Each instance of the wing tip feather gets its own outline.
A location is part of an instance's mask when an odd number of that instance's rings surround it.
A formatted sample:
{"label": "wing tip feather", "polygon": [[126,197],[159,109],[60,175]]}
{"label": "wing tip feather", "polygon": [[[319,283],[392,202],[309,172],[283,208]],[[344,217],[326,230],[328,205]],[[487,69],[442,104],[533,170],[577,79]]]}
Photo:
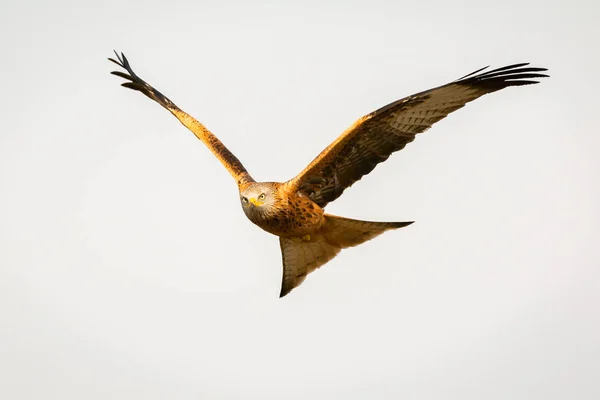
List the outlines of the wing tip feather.
{"label": "wing tip feather", "polygon": [[519,86],[538,83],[540,82],[532,79],[550,78],[550,75],[543,73],[549,70],[543,67],[533,67],[527,62],[523,62],[488,70],[489,66],[475,71],[456,80],[452,83],[463,85],[470,85],[482,87],[492,90],[497,90],[511,86]]}

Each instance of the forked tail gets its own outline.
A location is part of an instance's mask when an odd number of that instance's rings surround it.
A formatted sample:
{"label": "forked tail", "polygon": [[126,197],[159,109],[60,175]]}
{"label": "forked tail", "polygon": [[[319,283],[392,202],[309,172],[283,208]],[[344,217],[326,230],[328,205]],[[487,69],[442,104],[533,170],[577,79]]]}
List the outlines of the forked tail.
{"label": "forked tail", "polygon": [[405,222],[377,222],[356,220],[325,214],[325,224],[320,232],[303,238],[288,238],[280,237],[280,244],[283,261],[283,276],[280,297],[284,296],[302,283],[308,274],[332,259],[344,248],[356,246],[374,238],[386,231],[403,227],[411,224],[415,221]]}

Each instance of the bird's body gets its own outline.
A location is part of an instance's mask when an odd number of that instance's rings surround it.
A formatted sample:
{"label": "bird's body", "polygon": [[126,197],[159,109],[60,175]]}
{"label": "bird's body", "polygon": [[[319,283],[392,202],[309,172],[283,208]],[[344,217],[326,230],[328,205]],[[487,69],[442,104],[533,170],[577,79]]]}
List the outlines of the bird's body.
{"label": "bird's body", "polygon": [[525,64],[516,64],[481,73],[482,69],[448,84],[398,100],[359,119],[320,154],[297,176],[286,182],[255,182],[239,160],[208,129],[135,74],[124,55],[117,55],[117,60],[109,59],[129,72],[111,72],[128,80],[123,86],[139,91],[160,104],[169,111],[204,143],[228,170],[237,183],[241,206],[249,220],[267,232],[279,237],[284,269],[280,296],[284,296],[303,282],[307,274],[326,263],[338,254],[341,249],[358,245],[375,237],[386,231],[409,225],[413,222],[377,222],[356,220],[330,215],[324,212],[325,206],[339,197],[347,188],[414,139],[416,134],[423,132],[452,112],[483,95],[508,87],[539,83],[530,79],[548,76],[540,73],[544,68],[529,67]]}
{"label": "bird's body", "polygon": [[273,182],[254,182],[243,185],[240,189],[240,196],[242,207],[249,220],[267,232],[280,237],[304,237],[321,229],[324,223],[324,211],[309,198],[301,194],[287,191],[285,183]]}

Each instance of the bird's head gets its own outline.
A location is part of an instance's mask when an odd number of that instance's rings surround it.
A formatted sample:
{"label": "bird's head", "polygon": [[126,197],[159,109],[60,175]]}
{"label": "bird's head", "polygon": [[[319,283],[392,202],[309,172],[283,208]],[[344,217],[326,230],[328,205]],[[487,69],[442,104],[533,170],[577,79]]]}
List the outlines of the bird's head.
{"label": "bird's head", "polygon": [[275,213],[276,209],[276,204],[279,200],[279,197],[276,185],[274,183],[266,182],[255,182],[240,190],[240,199],[242,207],[245,213],[250,219],[259,218],[265,218]]}

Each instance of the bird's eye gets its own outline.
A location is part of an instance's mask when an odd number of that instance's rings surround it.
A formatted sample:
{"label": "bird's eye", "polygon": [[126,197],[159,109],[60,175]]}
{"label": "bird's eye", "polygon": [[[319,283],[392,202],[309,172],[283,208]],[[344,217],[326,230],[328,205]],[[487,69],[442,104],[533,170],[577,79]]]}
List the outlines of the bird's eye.
{"label": "bird's eye", "polygon": [[248,203],[248,199],[246,197],[242,197],[242,201],[245,203]]}
{"label": "bird's eye", "polygon": [[259,200],[264,200],[266,197],[267,196],[263,193],[259,196]]}

